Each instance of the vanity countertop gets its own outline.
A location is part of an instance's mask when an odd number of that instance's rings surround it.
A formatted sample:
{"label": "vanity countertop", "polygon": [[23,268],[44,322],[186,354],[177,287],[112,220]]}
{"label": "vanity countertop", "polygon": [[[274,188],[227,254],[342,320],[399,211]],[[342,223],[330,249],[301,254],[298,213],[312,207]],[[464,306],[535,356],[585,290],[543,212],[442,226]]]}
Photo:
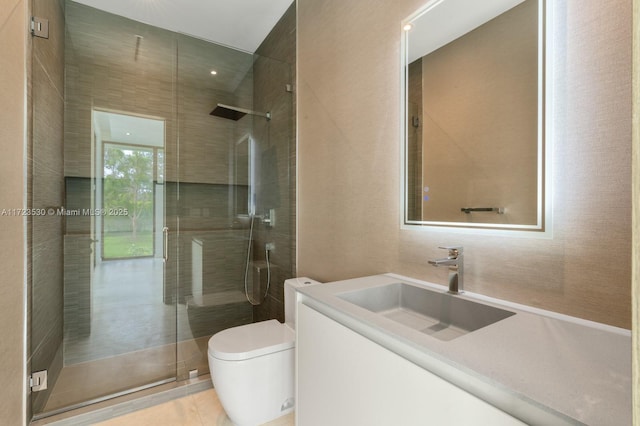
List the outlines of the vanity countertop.
{"label": "vanity countertop", "polygon": [[302,302],[362,335],[529,424],[545,424],[632,425],[631,378],[631,333],[626,330],[470,293],[454,296],[505,309],[517,314],[449,341],[444,341],[404,326],[337,297],[340,293],[401,282],[427,287],[444,292],[445,287],[393,274],[384,274],[329,283],[301,288]]}

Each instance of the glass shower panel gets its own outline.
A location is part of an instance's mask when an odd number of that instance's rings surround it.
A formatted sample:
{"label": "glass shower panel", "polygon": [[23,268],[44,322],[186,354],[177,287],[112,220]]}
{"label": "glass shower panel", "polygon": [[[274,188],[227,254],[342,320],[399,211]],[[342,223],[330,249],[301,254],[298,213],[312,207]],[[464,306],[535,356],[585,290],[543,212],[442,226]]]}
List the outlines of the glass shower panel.
{"label": "glass shower panel", "polygon": [[[28,153],[30,170],[28,183],[29,207],[42,214],[27,216],[27,238],[31,266],[28,270],[30,323],[28,338],[30,348],[27,368],[29,372],[47,371],[49,383],[55,383],[62,369],[63,315],[63,248],[64,216],[57,214],[64,202],[63,147],[64,73],[64,12],[62,0],[33,0],[31,4],[33,16],[46,16],[50,23],[50,40],[34,38],[32,48],[31,91],[33,124],[31,142]],[[34,412],[41,412],[51,392],[51,385],[50,388],[31,393],[29,401]]]}
{"label": "glass shower panel", "polygon": [[[168,213],[166,181],[177,179],[177,157],[175,76],[176,58],[175,37],[173,33],[67,1],[65,7],[64,147],[57,180],[64,198],[42,201],[56,213],[34,225],[34,240],[59,221],[61,230],[60,259],[61,286],[56,310],[64,331],[55,351],[57,358],[47,366],[32,366],[32,371],[42,368],[52,370],[46,394],[32,392],[32,412],[37,417],[176,379],[176,306],[175,289],[165,275],[176,270],[176,250],[169,246],[177,231],[177,216]],[[33,191],[49,191],[50,184],[35,177],[47,177],[52,164],[33,163]],[[32,312],[50,311],[45,291],[33,285]],[[32,314],[32,349],[39,344],[41,326]],[[33,255],[34,272],[48,265],[46,257]],[[34,120],[45,119],[46,112],[34,111]],[[165,248],[165,227],[170,244]]]}
{"label": "glass shower panel", "polygon": [[[237,121],[209,115],[219,103],[252,109],[253,99],[252,74],[253,58],[250,54],[185,36],[178,36],[178,80],[179,162],[179,182],[167,182],[167,193],[179,192],[179,205],[167,207],[179,216],[180,227],[178,241],[180,256],[178,267],[178,378],[187,378],[189,371],[198,370],[198,374],[208,373],[207,350],[207,339],[216,332],[233,326],[251,323],[253,318],[251,306],[245,298],[243,287],[243,275],[247,244],[247,228],[235,222],[237,207],[247,219],[249,186],[245,175],[236,184],[234,152],[248,160],[251,131],[251,117]],[[245,174],[248,170],[248,163],[244,165]]]}
{"label": "glass shower panel", "polygon": [[295,233],[295,207],[294,198],[295,188],[291,171],[295,166],[290,163],[295,159],[295,138],[292,85],[292,64],[266,56],[254,55],[254,108],[261,111],[269,111],[272,118],[268,121],[254,120],[253,134],[256,146],[256,214],[269,220],[257,221],[256,231],[253,237],[253,281],[256,297],[260,297],[263,302],[253,307],[254,321],[261,321],[274,318],[284,323],[284,281],[294,275],[294,251],[292,246]]}
{"label": "glass shower panel", "polygon": [[[292,97],[285,84],[291,84],[290,65],[273,59],[258,56],[184,36],[178,36],[179,182],[168,184],[168,193],[179,192],[179,204],[169,209],[179,216],[178,310],[178,378],[186,378],[194,369],[200,374],[208,373],[207,342],[212,334],[227,328],[255,321],[258,308],[261,319],[278,318],[283,320],[283,281],[291,275],[291,219],[289,165],[292,132]],[[269,265],[264,248],[267,241],[274,244]],[[257,308],[248,302],[247,293],[252,300],[262,302]],[[271,286],[267,299],[263,300],[267,285]]]}

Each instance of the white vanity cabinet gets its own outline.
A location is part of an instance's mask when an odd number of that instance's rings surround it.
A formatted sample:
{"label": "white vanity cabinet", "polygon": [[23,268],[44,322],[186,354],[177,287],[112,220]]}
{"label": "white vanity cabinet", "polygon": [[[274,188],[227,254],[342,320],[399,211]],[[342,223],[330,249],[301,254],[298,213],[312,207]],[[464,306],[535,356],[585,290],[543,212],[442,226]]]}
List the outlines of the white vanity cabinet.
{"label": "white vanity cabinet", "polygon": [[522,425],[526,424],[513,417],[333,320],[299,301],[297,311],[296,364],[297,374],[296,425],[300,426],[409,425],[493,425]]}

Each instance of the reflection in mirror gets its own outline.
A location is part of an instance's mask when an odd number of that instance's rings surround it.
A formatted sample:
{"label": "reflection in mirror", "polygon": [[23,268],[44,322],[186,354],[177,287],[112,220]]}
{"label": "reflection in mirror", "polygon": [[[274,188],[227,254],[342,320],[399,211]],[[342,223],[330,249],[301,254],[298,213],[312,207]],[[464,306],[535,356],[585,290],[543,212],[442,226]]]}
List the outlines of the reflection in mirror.
{"label": "reflection in mirror", "polygon": [[253,140],[249,134],[246,134],[236,142],[234,152],[234,199],[235,211],[231,213],[236,216],[236,220],[245,226],[248,222],[251,214],[254,214],[254,208],[253,203],[254,197],[255,185],[253,181],[254,177],[254,168],[253,159],[254,153]]}
{"label": "reflection in mirror", "polygon": [[479,2],[475,0],[441,0],[431,2],[403,23],[406,35],[404,68],[406,89],[405,98],[405,163],[404,224],[531,230],[544,231],[543,151],[544,125],[543,0],[495,0]]}

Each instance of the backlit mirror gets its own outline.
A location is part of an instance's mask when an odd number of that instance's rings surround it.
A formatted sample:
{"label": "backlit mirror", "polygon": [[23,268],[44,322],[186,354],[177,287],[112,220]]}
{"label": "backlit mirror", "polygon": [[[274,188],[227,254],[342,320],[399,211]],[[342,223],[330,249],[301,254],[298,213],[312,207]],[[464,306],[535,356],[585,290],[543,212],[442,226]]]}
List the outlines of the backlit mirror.
{"label": "backlit mirror", "polygon": [[403,197],[405,225],[488,228],[539,231],[545,231],[545,190],[544,185],[545,121],[544,0],[434,0],[403,22],[404,126],[404,186]]}

